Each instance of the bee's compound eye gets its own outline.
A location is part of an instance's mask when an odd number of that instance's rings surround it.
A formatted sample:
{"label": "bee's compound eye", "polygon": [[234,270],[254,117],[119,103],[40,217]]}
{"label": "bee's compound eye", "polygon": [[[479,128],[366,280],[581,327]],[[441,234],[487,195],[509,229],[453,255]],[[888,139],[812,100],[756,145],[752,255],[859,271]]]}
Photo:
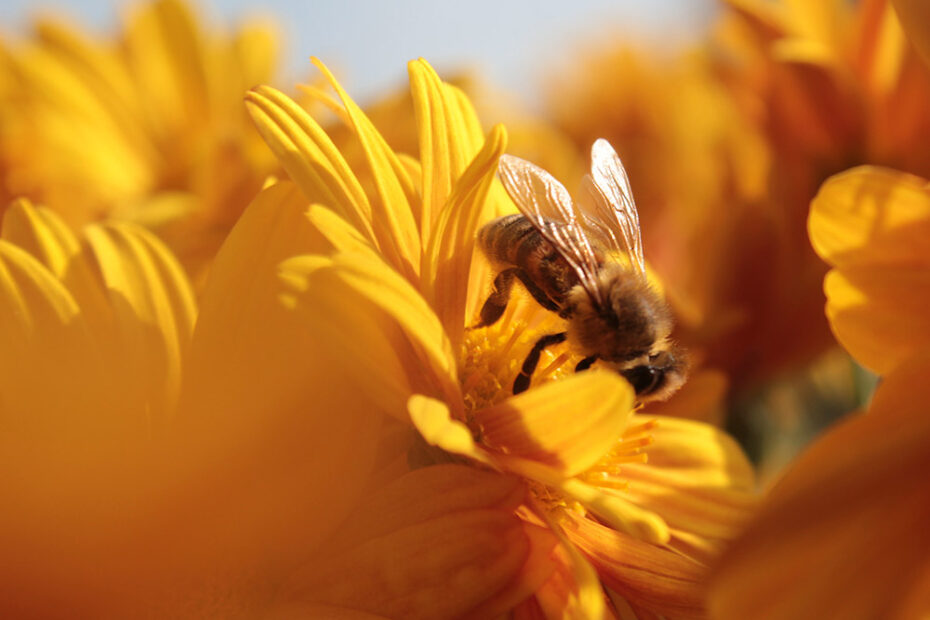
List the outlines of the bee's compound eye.
{"label": "bee's compound eye", "polygon": [[661,384],[663,373],[658,369],[652,366],[640,365],[627,370],[621,371],[621,373],[632,385],[637,395],[649,394],[654,391]]}

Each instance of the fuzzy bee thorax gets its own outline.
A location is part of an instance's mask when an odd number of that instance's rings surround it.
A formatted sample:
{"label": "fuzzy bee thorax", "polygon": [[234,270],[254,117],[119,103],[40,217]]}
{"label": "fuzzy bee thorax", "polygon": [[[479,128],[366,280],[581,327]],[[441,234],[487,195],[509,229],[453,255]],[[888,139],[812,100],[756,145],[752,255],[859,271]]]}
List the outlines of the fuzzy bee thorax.
{"label": "fuzzy bee thorax", "polygon": [[598,275],[598,289],[603,303],[597,304],[590,294],[581,286],[576,286],[569,292],[568,303],[570,310],[568,335],[586,355],[595,355],[606,361],[623,362],[635,359],[652,352],[656,344],[666,340],[671,330],[672,320],[667,305],[649,284],[620,265],[610,264],[605,266]]}

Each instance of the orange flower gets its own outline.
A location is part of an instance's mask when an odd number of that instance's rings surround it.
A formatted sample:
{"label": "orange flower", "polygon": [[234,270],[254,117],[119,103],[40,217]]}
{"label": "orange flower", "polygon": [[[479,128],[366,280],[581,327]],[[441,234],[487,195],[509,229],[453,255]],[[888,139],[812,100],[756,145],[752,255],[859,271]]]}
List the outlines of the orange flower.
{"label": "orange flower", "polygon": [[927,414],[930,334],[926,311],[930,298],[930,243],[930,190],[925,180],[887,169],[863,167],[829,178],[812,204],[810,226],[813,247],[835,268],[826,277],[827,314],[840,342],[863,363],[884,375],[867,413],[856,415],[827,433],[802,455],[772,491],[759,515],[721,560],[710,590],[711,613],[722,619],[753,617],[783,619],[802,617],[884,618],[924,618],[930,611],[930,544],[925,525],[930,516],[930,487],[926,473],[930,463],[930,418]]}

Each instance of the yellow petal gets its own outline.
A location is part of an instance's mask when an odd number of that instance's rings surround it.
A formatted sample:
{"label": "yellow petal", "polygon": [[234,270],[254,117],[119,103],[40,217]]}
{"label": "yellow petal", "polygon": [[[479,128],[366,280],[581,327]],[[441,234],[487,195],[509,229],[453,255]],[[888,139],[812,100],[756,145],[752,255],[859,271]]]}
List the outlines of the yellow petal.
{"label": "yellow petal", "polygon": [[389,263],[412,281],[419,270],[420,240],[414,216],[415,209],[410,204],[417,199],[414,188],[404,168],[384,139],[361,110],[341,87],[332,74],[318,59],[313,59],[314,63],[326,77],[341,99],[367,159],[378,194],[379,200],[372,205],[373,224],[383,241],[382,245]]}
{"label": "yellow petal", "polygon": [[930,419],[925,408],[930,392],[926,378],[930,372],[930,359],[925,356],[905,363],[882,380],[869,412],[846,420],[817,440],[794,464],[772,491],[758,516],[724,556],[711,583],[709,604],[714,617],[725,619],[756,615],[760,601],[765,601],[765,617],[774,619],[803,617],[904,618],[903,606],[921,598],[920,588],[925,588],[930,551],[923,533],[930,515],[930,497],[927,493],[926,473],[930,464]]}
{"label": "yellow petal", "polygon": [[558,566],[549,579],[536,591],[535,598],[546,618],[562,618],[572,620],[581,620],[607,618],[607,612],[603,587],[595,569],[579,550],[574,546],[546,508],[537,507],[536,512],[560,541],[553,554]]}
{"label": "yellow petal", "polygon": [[591,559],[605,585],[637,605],[665,616],[675,618],[703,618],[703,580],[705,569],[699,564],[687,559],[675,552],[640,540],[589,519],[566,511],[563,525],[570,540]]}
{"label": "yellow petal", "polygon": [[[239,467],[250,483],[215,491],[215,502],[245,502],[239,508],[241,531],[250,532],[232,545],[297,555],[303,552],[299,547],[324,539],[360,495],[375,458],[381,415],[332,365],[332,351],[315,338],[298,315],[280,303],[279,265],[283,259],[307,251],[322,251],[331,248],[305,217],[305,198],[292,183],[279,183],[263,191],[248,207],[218,253],[203,292],[178,412],[178,420],[211,467]],[[300,530],[301,545],[293,545],[296,530]]]}
{"label": "yellow petal", "polygon": [[85,233],[101,274],[117,327],[117,338],[128,368],[127,380],[137,380],[149,406],[152,422],[159,426],[173,413],[180,389],[181,369],[187,351],[195,315],[193,292],[180,264],[161,242],[145,230],[126,223],[88,226]]}
{"label": "yellow petal", "polygon": [[4,395],[0,414],[4,426],[12,435],[43,438],[72,437],[77,445],[100,433],[117,436],[129,430],[142,433],[144,420],[132,416],[132,412],[117,412],[110,394],[106,369],[85,321],[74,299],[64,287],[41,263],[21,249],[5,241],[0,241],[0,337],[4,343],[0,358],[0,391]]}
{"label": "yellow petal", "polygon": [[901,266],[891,267],[862,265],[829,272],[823,285],[827,296],[827,315],[836,338],[860,363],[879,374],[886,374],[915,351],[926,350],[930,343],[930,324],[927,320],[927,309],[930,302],[930,273],[926,266]]}
{"label": "yellow petal", "polygon": [[669,541],[670,535],[668,526],[657,514],[637,506],[613,490],[599,488],[581,481],[577,478],[566,478],[558,471],[534,461],[503,455],[494,454],[494,462],[506,471],[518,474],[552,488],[558,493],[577,502],[615,530],[622,531],[641,540],[657,544],[663,544]]}
{"label": "yellow petal", "polygon": [[204,33],[200,31],[190,7],[179,0],[163,0],[134,8],[127,19],[125,47],[132,73],[148,104],[160,113],[151,116],[161,125],[156,131],[167,133],[181,125],[187,117],[203,118],[208,97],[208,77],[205,72],[207,49]]}
{"label": "yellow petal", "polygon": [[309,207],[306,213],[307,217],[314,226],[332,245],[335,250],[348,253],[360,253],[375,256],[379,254],[376,249],[359,231],[334,211],[322,205],[313,204]]}
{"label": "yellow petal", "polygon": [[574,375],[563,381],[548,383],[511,398],[498,405],[475,412],[475,420],[481,425],[483,441],[486,445],[505,454],[539,462],[557,470],[567,477],[581,472],[597,463],[620,438],[631,416],[634,396],[630,385],[614,373],[596,371]]}
{"label": "yellow petal", "polygon": [[465,324],[467,286],[479,223],[489,219],[488,193],[496,175],[498,159],[506,147],[506,132],[499,124],[490,132],[484,147],[457,181],[449,199],[438,215],[422,272],[422,287],[429,302],[435,309],[452,340],[453,349],[458,349]]}
{"label": "yellow petal", "polygon": [[377,234],[372,225],[372,210],[364,190],[338,150],[319,125],[293,101],[278,91],[269,87],[259,87],[246,93],[246,104],[260,133],[290,176],[301,187],[309,202],[319,202],[335,210],[361,232],[371,243],[378,245]]}
{"label": "yellow petal", "polygon": [[450,195],[455,181],[480,149],[483,138],[475,113],[467,98],[458,89],[443,83],[430,65],[421,59],[407,63],[418,129],[420,158],[422,166],[422,191],[421,236],[424,246],[428,247],[432,240],[434,224]]}
{"label": "yellow petal", "polygon": [[660,516],[671,529],[670,545],[689,557],[706,562],[712,560],[725,542],[733,538],[752,515],[758,503],[753,468],[736,442],[722,431],[710,425],[682,419],[636,415],[633,423],[649,420],[657,422],[657,426],[651,431],[654,441],[645,451],[648,457],[648,464],[632,463],[621,466],[622,476],[630,484],[623,494],[628,500]]}
{"label": "yellow petal", "polygon": [[102,341],[105,332],[112,330],[112,312],[93,264],[81,249],[78,239],[56,213],[44,207],[35,207],[25,200],[16,200],[5,213],[0,237],[23,249],[41,262],[56,277],[64,284],[76,301],[94,334]]}
{"label": "yellow petal", "polygon": [[447,452],[470,457],[478,461],[491,465],[492,461],[474,441],[470,432],[466,425],[452,418],[448,406],[443,402],[421,395],[413,395],[408,402],[408,408],[411,421],[425,441],[429,444],[440,448]]}
{"label": "yellow petal", "polygon": [[[340,342],[338,355],[345,355],[348,371],[369,375],[367,381],[376,384],[384,380],[397,385],[407,384],[416,387],[416,391],[443,397],[447,403],[461,403],[460,389],[456,377],[455,358],[444,330],[433,312],[410,283],[378,258],[367,253],[345,253],[328,259],[318,256],[296,257],[281,266],[283,280],[294,293],[289,299],[294,308],[306,316],[308,329],[318,329],[321,338],[333,339],[334,346]],[[388,402],[381,403],[398,415],[406,409],[406,400],[410,393],[399,392]],[[361,385],[367,380],[360,377]]]}
{"label": "yellow petal", "polygon": [[[483,617],[495,617],[507,610],[483,606],[517,577],[527,559],[530,545],[519,518],[512,512],[523,495],[515,479],[500,480],[501,475],[450,464],[413,471],[372,496],[338,533],[328,549],[299,572],[281,592],[282,602],[306,601],[407,618],[448,618],[472,615],[481,610]],[[375,510],[386,510],[389,519],[381,523]]]}
{"label": "yellow petal", "polygon": [[822,258],[836,267],[867,263],[878,265],[930,265],[930,251],[926,242],[930,232],[930,193],[925,179],[883,168],[863,166],[836,175],[825,182],[812,202],[808,224],[812,245]]}

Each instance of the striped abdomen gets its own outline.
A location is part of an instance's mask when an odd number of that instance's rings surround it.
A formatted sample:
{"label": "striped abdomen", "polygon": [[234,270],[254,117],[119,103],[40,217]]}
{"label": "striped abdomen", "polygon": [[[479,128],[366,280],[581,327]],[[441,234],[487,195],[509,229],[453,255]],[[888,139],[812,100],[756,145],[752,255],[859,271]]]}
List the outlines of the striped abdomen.
{"label": "striped abdomen", "polygon": [[523,215],[515,214],[502,217],[490,222],[480,229],[478,235],[479,245],[493,265],[500,270],[515,268],[524,272],[527,277],[520,280],[529,280],[557,306],[562,309],[568,291],[579,282],[577,275],[552,244],[548,242],[529,220]]}

